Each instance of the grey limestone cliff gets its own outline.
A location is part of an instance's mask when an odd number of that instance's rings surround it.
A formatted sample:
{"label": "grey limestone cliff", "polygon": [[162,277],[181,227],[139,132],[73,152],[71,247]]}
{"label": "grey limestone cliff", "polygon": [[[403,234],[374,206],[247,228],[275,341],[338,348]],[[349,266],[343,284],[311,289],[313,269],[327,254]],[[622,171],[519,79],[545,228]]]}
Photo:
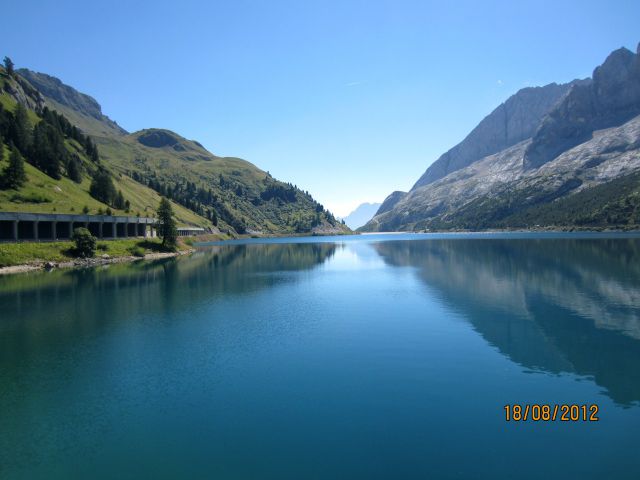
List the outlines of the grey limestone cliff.
{"label": "grey limestone cliff", "polygon": [[593,74],[593,79],[576,81],[563,85],[552,84],[536,89],[524,89],[507,100],[482,121],[467,138],[436,161],[406,195],[393,197],[362,230],[369,231],[510,228],[555,226],[570,227],[634,228],[640,225],[640,185],[635,179],[640,177],[640,54],[623,48],[612,52]]}
{"label": "grey limestone cliff", "polygon": [[620,125],[640,114],[640,44],[638,55],[625,48],[619,49],[611,53],[602,65],[596,68],[593,73],[593,81],[573,86],[570,91],[552,110],[541,123],[525,153],[524,164],[525,168],[536,168],[552,160],[565,151],[589,139],[594,131]]}
{"label": "grey limestone cliff", "polygon": [[542,119],[568,92],[573,85],[583,82],[576,81],[566,84],[551,83],[543,87],[530,87],[522,89],[513,95],[484,118],[464,140],[444,154],[430,166],[414,186],[413,189],[433,182],[472,163],[516,144],[532,136],[535,132]]}

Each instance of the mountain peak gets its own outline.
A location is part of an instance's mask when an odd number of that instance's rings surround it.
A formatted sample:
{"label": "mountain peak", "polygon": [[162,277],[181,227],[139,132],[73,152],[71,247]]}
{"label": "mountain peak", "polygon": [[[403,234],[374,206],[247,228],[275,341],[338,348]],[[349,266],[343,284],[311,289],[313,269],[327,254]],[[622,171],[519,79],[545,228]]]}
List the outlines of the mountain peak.
{"label": "mountain peak", "polygon": [[610,53],[603,63],[593,71],[593,81],[573,86],[571,90],[542,121],[525,153],[523,163],[526,168],[537,168],[555,158],[563,152],[589,139],[594,131],[621,125],[640,113],[640,57],[624,47]]}
{"label": "mountain peak", "polygon": [[93,97],[80,92],[53,76],[46,74],[32,71],[23,67],[16,72],[25,79],[47,98],[51,108],[59,110],[66,115],[83,130],[87,133],[95,134],[114,133],[125,136],[127,132],[114,121],[102,113],[101,106]]}
{"label": "mountain peak", "polygon": [[138,142],[148,147],[156,148],[171,147],[180,144],[181,139],[178,135],[171,131],[163,129],[146,129],[136,133]]}
{"label": "mountain peak", "polygon": [[520,90],[505,101],[484,118],[472,132],[461,142],[445,153],[429,167],[412,188],[414,190],[419,187],[436,181],[452,172],[459,170],[487,156],[514,145],[532,136],[535,132],[542,118],[547,114],[578,80],[566,84],[551,83],[541,87],[527,87]]}
{"label": "mountain peak", "polygon": [[622,47],[614,51],[608,55],[603,64],[595,68],[593,74],[593,78],[594,82],[602,82],[611,79],[618,82],[626,80],[633,68],[634,63],[636,59],[636,54],[626,48]]}
{"label": "mountain peak", "polygon": [[150,128],[135,132],[130,136],[140,144],[148,148],[157,149],[168,150],[179,154],[180,158],[191,161],[210,161],[218,158],[207,150],[198,142],[189,140],[174,132],[168,129]]}
{"label": "mountain peak", "polygon": [[[640,167],[640,55],[624,47],[610,53],[601,65],[594,69],[592,78],[574,81],[564,86],[564,92],[557,91],[561,85],[551,84],[541,88],[522,89],[494,110],[459,144],[447,152],[429,168],[408,194],[394,193],[387,198],[374,217],[361,231],[469,229],[545,226],[628,226],[637,224],[632,206],[636,204]],[[518,134],[528,135],[518,141]]]}

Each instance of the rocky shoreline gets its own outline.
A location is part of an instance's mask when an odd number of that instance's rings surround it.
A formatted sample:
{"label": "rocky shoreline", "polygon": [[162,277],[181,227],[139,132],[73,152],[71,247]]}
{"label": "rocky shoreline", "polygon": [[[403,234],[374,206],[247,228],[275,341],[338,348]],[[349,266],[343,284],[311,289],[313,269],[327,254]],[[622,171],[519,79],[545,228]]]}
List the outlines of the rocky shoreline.
{"label": "rocky shoreline", "polygon": [[124,256],[112,257],[105,255],[91,258],[75,259],[71,261],[59,262],[52,262],[36,261],[25,264],[4,267],[0,267],[0,275],[12,274],[29,272],[41,270],[50,270],[58,268],[87,268],[105,265],[122,263],[138,261],[153,260],[175,257],[192,254],[196,249],[189,249],[175,252],[157,253],[146,254],[142,257],[136,256]]}

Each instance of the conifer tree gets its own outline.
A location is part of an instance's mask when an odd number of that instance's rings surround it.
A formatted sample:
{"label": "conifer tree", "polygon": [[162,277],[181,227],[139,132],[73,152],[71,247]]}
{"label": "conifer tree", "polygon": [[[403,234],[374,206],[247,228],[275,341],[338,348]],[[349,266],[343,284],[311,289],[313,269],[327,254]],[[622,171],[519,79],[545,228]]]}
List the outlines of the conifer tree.
{"label": "conifer tree", "polygon": [[6,72],[9,76],[13,76],[14,74],[14,64],[12,60],[7,56],[5,56],[4,59],[4,65]]}
{"label": "conifer tree", "polygon": [[80,168],[80,164],[75,156],[70,159],[67,168],[67,174],[70,179],[76,183],[81,183],[82,179],[81,171]]}
{"label": "conifer tree", "polygon": [[90,188],[90,194],[98,200],[111,206],[117,194],[110,175],[105,169],[99,169],[94,176]]}
{"label": "conifer tree", "polygon": [[64,145],[64,139],[59,131],[49,124],[41,120],[36,126],[33,131],[33,138],[32,145],[30,149],[30,158],[34,165],[55,179],[60,179],[60,165],[61,161],[66,162],[68,153]]}
{"label": "conifer tree", "polygon": [[121,190],[118,190],[117,196],[116,197],[114,203],[115,208],[119,209],[121,210],[125,208],[125,202],[124,197]]}
{"label": "conifer tree", "polygon": [[20,102],[16,106],[13,116],[13,121],[11,127],[12,138],[15,145],[21,153],[25,154],[27,153],[31,143],[31,138],[32,128],[27,113],[26,109]]}
{"label": "conifer tree", "polygon": [[170,249],[174,249],[177,241],[177,230],[171,203],[164,197],[162,197],[159,206],[157,213],[158,217],[158,232],[162,240],[163,247]]}
{"label": "conifer tree", "polygon": [[9,160],[9,164],[5,169],[3,173],[3,182],[8,188],[17,189],[24,185],[26,179],[26,175],[24,167],[24,161],[19,151],[13,146]]}

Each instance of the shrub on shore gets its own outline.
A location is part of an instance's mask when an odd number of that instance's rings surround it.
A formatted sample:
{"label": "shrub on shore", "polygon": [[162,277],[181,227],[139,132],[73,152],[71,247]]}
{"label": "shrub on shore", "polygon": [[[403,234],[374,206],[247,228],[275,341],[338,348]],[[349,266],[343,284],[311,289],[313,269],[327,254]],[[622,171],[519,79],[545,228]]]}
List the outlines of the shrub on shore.
{"label": "shrub on shore", "polygon": [[73,236],[72,238],[75,244],[75,254],[80,257],[85,258],[92,257],[95,255],[97,243],[97,239],[92,235],[88,229],[82,227],[74,229]]}

